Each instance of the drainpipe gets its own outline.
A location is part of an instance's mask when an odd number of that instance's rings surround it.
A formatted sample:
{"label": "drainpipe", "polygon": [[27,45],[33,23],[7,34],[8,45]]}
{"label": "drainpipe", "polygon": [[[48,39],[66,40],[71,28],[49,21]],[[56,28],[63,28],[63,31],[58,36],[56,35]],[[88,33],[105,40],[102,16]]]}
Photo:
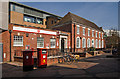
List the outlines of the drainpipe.
{"label": "drainpipe", "polygon": [[74,24],[74,53],[75,51],[75,22]]}
{"label": "drainpipe", "polygon": [[10,36],[10,63],[12,61],[11,58],[11,36],[12,30],[9,30]]}

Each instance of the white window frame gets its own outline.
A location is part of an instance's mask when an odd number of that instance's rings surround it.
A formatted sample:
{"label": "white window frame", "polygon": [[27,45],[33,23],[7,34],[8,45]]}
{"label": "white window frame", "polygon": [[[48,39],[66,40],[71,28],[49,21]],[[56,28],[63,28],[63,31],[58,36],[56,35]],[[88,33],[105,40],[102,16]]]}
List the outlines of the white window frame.
{"label": "white window frame", "polygon": [[101,40],[99,40],[99,48],[101,48]]}
{"label": "white window frame", "polygon": [[90,38],[88,38],[87,43],[87,47],[90,48]]}
{"label": "white window frame", "polygon": [[79,33],[80,31],[80,27],[81,26],[77,25],[77,34],[81,34]]}
{"label": "white window frame", "polygon": [[94,39],[92,39],[91,43],[93,40],[92,47],[94,47]]}
{"label": "white window frame", "polygon": [[92,37],[94,37],[94,30],[92,30]]}
{"label": "white window frame", "polygon": [[56,39],[52,38],[50,40],[50,48],[56,48]]}
{"label": "white window frame", "polygon": [[103,32],[102,34],[102,40],[103,38]]}
{"label": "white window frame", "polygon": [[[23,36],[14,35],[13,47],[14,46],[23,46]],[[19,37],[20,37],[20,38],[19,39]],[[20,40],[21,40],[21,41],[20,42]]]}
{"label": "white window frame", "polygon": [[96,30],[96,39],[98,36],[98,32]]}
{"label": "white window frame", "polygon": [[85,27],[83,27],[84,31],[83,29],[83,34],[85,37]]}
{"label": "white window frame", "polygon": [[101,37],[101,33],[99,31],[99,39]]}
{"label": "white window frame", "polygon": [[104,48],[104,40],[102,40],[102,48]]}
{"label": "white window frame", "polygon": [[[86,48],[86,39],[83,37],[82,42],[82,48]],[[85,42],[83,41],[84,39],[85,41]]]}
{"label": "white window frame", "polygon": [[88,29],[88,36],[90,36],[90,29]]}
{"label": "white window frame", "polygon": [[96,39],[96,48],[98,48],[98,39]]}
{"label": "white window frame", "polygon": [[[77,37],[76,40],[76,48],[80,48],[80,37]],[[79,43],[78,41],[79,39]]]}
{"label": "white window frame", "polygon": [[[44,48],[44,42],[44,38],[42,37],[37,37],[37,43],[37,48]],[[39,41],[42,40],[43,40],[42,44],[43,44],[42,46],[39,46],[38,44],[42,43],[40,42]],[[38,42],[38,38],[39,40]]]}

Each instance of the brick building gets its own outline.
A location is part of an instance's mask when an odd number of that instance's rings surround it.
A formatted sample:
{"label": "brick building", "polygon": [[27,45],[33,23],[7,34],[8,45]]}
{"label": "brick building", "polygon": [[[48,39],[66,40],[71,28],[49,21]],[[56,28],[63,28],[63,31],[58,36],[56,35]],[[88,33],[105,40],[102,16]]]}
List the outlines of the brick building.
{"label": "brick building", "polygon": [[100,49],[105,47],[103,36],[104,32],[103,33],[102,27],[98,27],[95,23],[89,21],[81,17],[76,15],[69,12],[69,13],[64,16],[55,26],[51,26],[52,30],[53,29],[64,31],[72,33],[70,35],[71,38],[69,39],[71,40],[70,45],[71,51],[78,52],[83,52],[85,48],[86,49],[90,47],[95,47],[96,49]]}
{"label": "brick building", "polygon": [[[8,31],[1,33],[2,37],[3,51],[3,61],[14,61],[14,58],[18,57],[18,58],[22,56],[22,50],[34,48],[33,49],[41,48],[45,48],[49,49],[49,56],[52,53],[54,53],[53,50],[57,51],[61,48],[63,44],[61,46],[61,40],[62,42],[64,37],[64,47],[67,48],[69,47],[70,33],[68,32],[66,32],[55,30],[46,29],[47,25],[49,24],[49,18],[58,18],[60,18],[56,20],[58,20],[62,17],[46,12],[42,11],[38,9],[33,8],[19,3],[14,2],[10,2],[9,5],[9,18]],[[35,58],[37,54],[37,52],[36,51],[34,54]],[[50,19],[51,20],[53,19]]]}
{"label": "brick building", "polygon": [[[43,48],[47,48],[49,52],[48,51],[48,55],[55,55],[59,53],[57,52],[83,52],[85,48],[86,49],[90,47],[95,47],[99,49],[100,48],[104,48],[103,30],[100,28],[95,24],[94,23],[87,20],[71,13],[70,12],[62,18],[62,17],[34,8],[19,3],[13,2],[9,2],[9,17],[8,30],[0,34],[1,36],[2,34],[3,53],[3,61],[14,61],[15,58],[20,58],[22,55],[22,50],[29,49],[34,48],[32,49]],[[36,51],[34,54],[34,57],[36,57],[37,53]]]}

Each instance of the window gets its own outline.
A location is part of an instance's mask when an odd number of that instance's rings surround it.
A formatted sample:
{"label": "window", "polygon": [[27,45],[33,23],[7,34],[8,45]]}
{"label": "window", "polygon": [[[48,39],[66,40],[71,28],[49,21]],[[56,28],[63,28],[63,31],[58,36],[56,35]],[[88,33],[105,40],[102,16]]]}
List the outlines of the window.
{"label": "window", "polygon": [[88,37],[87,44],[88,49],[90,46],[90,39]]}
{"label": "window", "polygon": [[37,38],[37,48],[44,48],[44,38],[38,37]]}
{"label": "window", "polygon": [[29,22],[36,23],[36,18],[34,17],[29,16],[25,15],[24,16],[24,21]]}
{"label": "window", "polygon": [[13,5],[13,11],[15,11],[15,5]]}
{"label": "window", "polygon": [[51,48],[55,48],[56,46],[56,39],[50,39],[50,46]]}
{"label": "window", "polygon": [[92,39],[92,47],[94,47],[94,39]]}
{"label": "window", "polygon": [[82,47],[85,48],[86,46],[86,39],[84,37],[82,40]]}
{"label": "window", "polygon": [[80,38],[78,36],[76,39],[76,48],[80,48]]}
{"label": "window", "polygon": [[99,33],[99,39],[101,36],[99,31]]}
{"label": "window", "polygon": [[39,24],[43,24],[43,19],[41,18],[37,18],[37,23]]}
{"label": "window", "polygon": [[103,32],[102,34],[102,40],[103,38]]}
{"label": "window", "polygon": [[23,36],[16,36],[15,34],[14,39],[13,47],[14,46],[23,46]]}
{"label": "window", "polygon": [[88,29],[88,36],[90,36],[90,29]]}
{"label": "window", "polygon": [[104,41],[102,39],[102,48],[104,48]]}
{"label": "window", "polygon": [[55,18],[55,23],[57,23],[57,20]]}
{"label": "window", "polygon": [[96,48],[98,48],[98,40],[96,38]]}
{"label": "window", "polygon": [[92,37],[94,37],[94,31],[92,31]]}
{"label": "window", "polygon": [[99,39],[99,48],[101,48],[101,41]]}
{"label": "window", "polygon": [[83,28],[83,35],[85,35],[85,28]]}
{"label": "window", "polygon": [[97,31],[96,34],[96,39],[98,36],[97,35]]}
{"label": "window", "polygon": [[52,19],[51,24],[53,24],[53,20]]}
{"label": "window", "polygon": [[77,26],[77,34],[79,34],[80,29],[78,24]]}

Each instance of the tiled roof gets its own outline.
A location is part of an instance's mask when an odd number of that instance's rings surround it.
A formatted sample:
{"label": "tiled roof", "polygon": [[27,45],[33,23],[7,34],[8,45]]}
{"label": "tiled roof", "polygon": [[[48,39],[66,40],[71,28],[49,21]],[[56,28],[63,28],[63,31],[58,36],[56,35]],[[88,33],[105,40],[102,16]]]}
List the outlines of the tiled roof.
{"label": "tiled roof", "polygon": [[100,31],[104,31],[94,23],[83,18],[79,16],[69,12],[69,13],[64,16],[57,25],[54,26],[56,26],[61,25],[68,22],[73,22],[81,24],[86,26],[89,27],[93,28]]}

